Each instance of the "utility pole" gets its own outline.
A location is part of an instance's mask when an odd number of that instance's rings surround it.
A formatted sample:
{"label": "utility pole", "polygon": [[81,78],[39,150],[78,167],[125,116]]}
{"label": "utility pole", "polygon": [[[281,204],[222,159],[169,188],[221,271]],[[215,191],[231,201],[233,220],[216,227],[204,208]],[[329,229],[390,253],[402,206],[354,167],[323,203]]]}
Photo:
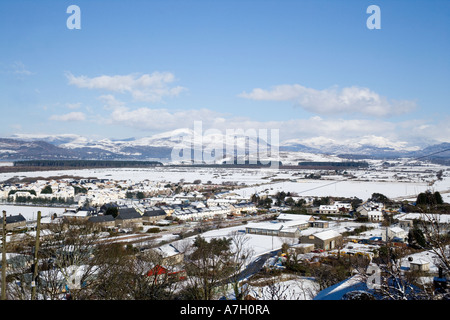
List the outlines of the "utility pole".
{"label": "utility pole", "polygon": [[40,233],[40,227],[41,213],[39,210],[37,213],[37,220],[36,239],[34,251],[33,273],[32,284],[32,289],[31,300],[35,300],[36,296],[36,288],[37,286],[36,281],[38,273],[38,253],[39,249]]}
{"label": "utility pole", "polygon": [[3,211],[2,232],[2,265],[1,269],[2,273],[1,280],[1,300],[6,300],[6,211]]}

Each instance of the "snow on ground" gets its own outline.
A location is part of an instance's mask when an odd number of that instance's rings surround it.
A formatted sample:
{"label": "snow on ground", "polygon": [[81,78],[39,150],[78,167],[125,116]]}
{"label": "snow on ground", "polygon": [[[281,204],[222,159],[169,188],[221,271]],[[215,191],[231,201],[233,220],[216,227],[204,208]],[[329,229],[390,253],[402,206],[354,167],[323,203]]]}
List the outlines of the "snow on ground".
{"label": "snow on ground", "polygon": [[350,278],[338,283],[323,290],[318,294],[314,297],[314,300],[341,300],[342,296],[349,292],[357,290],[361,290],[366,291],[367,287],[366,283],[357,275]]}
{"label": "snow on ground", "polygon": [[6,211],[6,216],[12,215],[16,215],[21,214],[28,221],[32,221],[37,219],[37,212],[41,210],[41,217],[49,217],[54,213],[59,214],[64,212],[67,208],[51,207],[44,207],[26,206],[4,205],[0,204],[0,211]]}
{"label": "snow on ground", "polygon": [[[253,280],[247,289],[250,295],[260,300],[311,300],[319,291],[319,286],[312,278],[286,275],[279,277],[262,279],[255,282]],[[262,235],[249,234],[245,234],[245,237],[248,238],[247,247],[253,249],[253,257],[252,261],[256,260],[259,256],[281,248],[284,242],[295,244],[299,239],[274,237]],[[213,230],[201,234],[202,237],[209,241],[213,238],[232,237],[235,232],[245,232],[245,225],[228,228]],[[183,242],[195,240],[195,236],[189,238],[172,242],[175,247]]]}
{"label": "snow on ground", "polygon": [[[283,238],[260,235],[250,234],[244,234],[249,239],[246,244],[248,247],[253,249],[253,255],[254,259],[263,254],[276,250],[280,249],[283,243],[287,239]],[[214,238],[231,237],[237,232],[241,233],[245,233],[245,225],[240,226],[226,228],[208,231],[201,234],[202,237],[209,241]],[[196,236],[195,236],[184,239],[176,241],[171,243],[177,248],[177,245],[187,241],[189,242],[193,242]]]}
{"label": "snow on ground", "polygon": [[190,168],[184,167],[171,168],[165,167],[155,167],[153,168],[125,168],[103,169],[58,170],[22,172],[10,172],[0,174],[0,181],[4,181],[14,177],[22,178],[29,177],[39,177],[68,176],[76,176],[86,178],[92,177],[100,179],[123,180],[129,180],[137,182],[145,180],[168,182],[179,182],[182,178],[188,183],[199,179],[204,183],[210,181],[215,184],[220,184],[223,182],[234,182],[251,184],[268,182],[263,178],[274,172],[267,169],[255,169],[249,170],[226,168],[228,169],[214,168],[198,168],[194,167]]}
{"label": "snow on ground", "polygon": [[437,264],[439,261],[439,259],[435,253],[430,250],[426,250],[428,251],[424,251],[417,253],[415,253],[403,258],[400,263],[402,267],[406,268],[410,268],[410,263],[429,263],[429,272],[432,273],[437,274],[438,272],[438,268]]}
{"label": "snow on ground", "polygon": [[315,295],[319,292],[319,284],[312,278],[283,274],[283,275],[269,279],[265,278],[251,284],[247,288],[249,294],[259,300],[312,300]]}
{"label": "snow on ground", "polygon": [[[351,181],[309,180],[299,180],[299,182],[293,182],[287,181],[258,186],[253,186],[233,191],[242,196],[250,196],[255,193],[273,195],[280,191],[296,193],[300,196],[315,196],[322,197],[326,196],[347,197],[357,197],[364,200],[370,198],[373,193],[381,193],[385,195],[389,198],[408,197],[417,197],[418,194],[427,190],[429,186],[425,183],[393,182]],[[450,184],[445,187],[449,188]]]}

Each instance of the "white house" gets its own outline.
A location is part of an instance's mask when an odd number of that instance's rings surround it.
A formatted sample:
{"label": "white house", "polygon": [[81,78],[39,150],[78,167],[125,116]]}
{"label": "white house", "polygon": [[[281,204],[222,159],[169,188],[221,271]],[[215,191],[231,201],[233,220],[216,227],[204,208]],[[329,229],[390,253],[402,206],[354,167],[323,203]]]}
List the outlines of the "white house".
{"label": "white house", "polygon": [[410,270],[417,271],[423,271],[425,272],[430,271],[430,262],[423,259],[418,259],[414,261],[411,261],[410,264]]}
{"label": "white house", "polygon": [[220,206],[231,205],[236,203],[239,201],[236,199],[232,199],[214,198],[209,198],[206,202],[207,206],[209,207],[216,206]]}
{"label": "white house", "polygon": [[320,205],[319,208],[319,213],[322,214],[328,215],[329,214],[338,214],[339,212],[339,208],[335,205]]}
{"label": "white house", "polygon": [[419,213],[405,213],[407,214],[402,214],[395,217],[399,220],[399,226],[407,230],[413,226],[414,220],[418,220],[427,223],[437,223],[442,230],[449,228],[450,224],[450,214],[441,214]]}
{"label": "white house", "polygon": [[[385,241],[394,239],[398,239],[402,241],[406,241],[408,236],[408,232],[403,229],[399,227],[387,227],[387,232],[382,233],[382,240]],[[388,237],[388,239],[385,238]]]}
{"label": "white house", "polygon": [[276,220],[282,222],[287,222],[291,223],[301,230],[308,229],[306,228],[310,227],[311,223],[315,221],[314,217],[310,215],[292,214],[280,213],[276,219]]}
{"label": "white house", "polygon": [[243,213],[244,212],[249,213],[253,213],[257,212],[257,209],[255,204],[250,202],[244,202],[246,203],[241,203],[233,204],[231,208],[231,213],[234,214],[239,215]]}
{"label": "white house", "polygon": [[212,216],[217,217],[226,218],[228,214],[229,216],[231,213],[231,207],[229,206],[215,206],[204,210],[208,210]]}
{"label": "white house", "polygon": [[343,211],[348,212],[352,210],[352,206],[351,203],[337,202],[335,202],[334,205],[337,206],[338,210],[345,210]]}
{"label": "white house", "polygon": [[36,196],[34,194],[30,193],[27,191],[17,191],[19,192],[15,192],[13,195],[14,200],[16,200],[17,197],[28,197],[35,198]]}
{"label": "white house", "polygon": [[299,228],[298,221],[294,221],[280,222],[270,221],[272,222],[260,222],[250,223],[245,226],[246,233],[251,234],[265,235],[269,236],[286,237],[298,238],[301,234],[301,230]]}
{"label": "white house", "polygon": [[370,221],[374,222],[378,222],[383,221],[383,213],[381,211],[377,210],[372,210],[367,212],[367,216],[369,220]]}
{"label": "white house", "polygon": [[338,214],[341,212],[347,212],[351,211],[352,207],[350,203],[336,202],[332,205],[320,205],[319,208],[319,213],[322,214]]}
{"label": "white house", "polygon": [[[357,213],[362,217],[368,217],[370,211],[378,212],[383,212],[383,211],[385,208],[383,203],[372,202],[370,201],[359,206],[356,210]],[[379,215],[377,212],[376,214],[372,214],[372,215],[379,216]]]}

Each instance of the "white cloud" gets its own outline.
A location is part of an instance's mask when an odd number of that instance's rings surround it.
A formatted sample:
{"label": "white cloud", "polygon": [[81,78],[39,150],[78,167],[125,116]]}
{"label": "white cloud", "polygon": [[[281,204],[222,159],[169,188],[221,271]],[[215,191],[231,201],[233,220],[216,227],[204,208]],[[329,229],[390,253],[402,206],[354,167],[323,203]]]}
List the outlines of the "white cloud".
{"label": "white cloud", "polygon": [[[450,133],[447,123],[449,119],[441,119],[441,121],[411,120],[396,122],[380,119],[358,119],[328,118],[318,116],[302,119],[294,119],[275,121],[257,121],[243,117],[237,117],[207,109],[174,110],[144,107],[138,108],[131,108],[111,95],[106,95],[99,98],[105,103],[106,116],[96,115],[99,125],[107,125],[114,126],[118,133],[121,129],[128,128],[142,130],[142,132],[165,132],[181,128],[193,128],[195,121],[201,121],[203,130],[215,129],[223,133],[229,130],[244,130],[277,129],[279,133],[280,143],[290,139],[292,143],[298,143],[313,147],[342,146],[342,151],[349,147],[358,147],[366,145],[383,148],[388,147],[400,150],[414,150],[415,147],[447,140]],[[81,112],[72,112],[64,115],[54,115],[49,119],[57,121],[82,121],[87,117]]]}
{"label": "white cloud", "polygon": [[392,122],[378,120],[340,119],[323,119],[317,116],[305,119],[293,119],[282,121],[257,121],[243,117],[236,117],[206,109],[175,110],[144,108],[131,109],[109,96],[102,99],[116,107],[108,107],[110,112],[105,119],[101,119],[101,123],[140,129],[146,131],[166,131],[184,127],[192,127],[195,121],[202,121],[203,129],[216,129],[224,132],[228,129],[232,130],[265,129],[275,129],[279,130],[281,140],[297,138],[308,139],[315,137],[328,137],[334,139],[349,139],[354,137],[390,135],[395,130],[395,126]]}
{"label": "white cloud", "polygon": [[136,101],[159,102],[165,97],[172,97],[177,96],[186,90],[186,88],[179,86],[170,86],[170,84],[176,80],[173,74],[169,72],[155,72],[150,74],[144,74],[140,75],[136,74],[122,75],[115,75],[113,76],[103,75],[91,78],[84,76],[75,76],[71,73],[67,73],[66,76],[69,80],[69,84],[74,85],[80,88],[99,89],[121,93],[129,93]]}
{"label": "white cloud", "polygon": [[81,107],[81,103],[66,103],[66,107],[70,109],[77,109]]}
{"label": "white cloud", "polygon": [[50,118],[50,120],[57,121],[84,121],[85,119],[86,118],[84,113],[80,112],[71,112],[71,113],[60,115],[52,115]]}
{"label": "white cloud", "polygon": [[22,62],[18,61],[17,61],[12,64],[12,72],[17,75],[22,76],[26,76],[33,75],[34,73],[28,70]]}
{"label": "white cloud", "polygon": [[23,62],[19,61],[16,61],[12,63],[4,63],[0,62],[0,74],[10,75],[14,76],[14,78],[21,80],[23,80],[30,76],[35,75],[35,73],[31,71],[27,68]]}
{"label": "white cloud", "polygon": [[192,125],[194,121],[202,121],[210,126],[224,120],[219,113],[207,109],[185,110],[172,111],[165,109],[155,109],[144,107],[136,109],[132,109],[122,106],[114,108],[112,111],[104,121],[109,124],[119,124],[128,127],[152,131],[155,130],[171,130],[186,126]]}
{"label": "white cloud", "polygon": [[426,144],[430,144],[444,142],[450,142],[450,127],[448,124],[450,120],[450,116],[443,115],[439,118],[406,120],[398,124],[396,129],[400,136],[408,137],[408,141],[415,141],[418,143]]}
{"label": "white cloud", "polygon": [[101,95],[101,96],[97,98],[104,103],[106,103],[105,104],[104,108],[108,110],[111,109],[113,109],[118,107],[122,107],[126,104],[125,103],[116,99],[114,95],[109,94],[107,95]]}
{"label": "white cloud", "polygon": [[328,89],[320,90],[305,87],[298,84],[292,85],[279,85],[267,90],[256,88],[249,93],[244,92],[239,95],[239,97],[256,100],[279,101],[292,101],[308,111],[324,115],[331,114],[362,114],[371,116],[382,117],[403,114],[412,111],[416,106],[415,101],[405,100],[390,100],[367,88],[362,88],[353,86],[340,89],[336,87],[332,87]]}
{"label": "white cloud", "polygon": [[417,150],[417,143],[403,132],[402,125],[374,119],[370,120],[350,119],[323,119],[317,116],[306,119],[294,119],[283,121],[272,121],[262,122],[244,118],[231,117],[205,109],[173,111],[162,109],[139,108],[134,110],[124,107],[118,107],[111,112],[106,122],[112,125],[120,125],[132,128],[137,128],[147,131],[165,132],[180,128],[187,128],[192,129],[195,121],[202,121],[202,127],[204,131],[214,129],[224,134],[229,130],[241,130],[245,133],[249,130],[257,130],[266,129],[270,136],[271,129],[276,129],[279,134],[280,142],[287,142],[303,144],[315,148],[341,147],[345,150],[350,147],[354,148],[368,146],[383,148],[390,148],[398,150]]}
{"label": "white cloud", "polygon": [[[249,118],[239,117],[207,109],[174,110],[162,108],[132,107],[121,98],[118,93],[130,94],[135,100],[146,101],[160,101],[167,97],[175,96],[186,89],[171,85],[176,80],[172,73],[156,73],[140,75],[133,74],[127,75],[103,76],[91,78],[66,74],[70,84],[81,88],[109,90],[98,98],[104,105],[103,109],[107,114],[103,116],[97,115],[98,124],[112,125],[117,128],[128,128],[151,132],[165,132],[180,128],[192,128],[195,121],[202,121],[203,130],[216,129],[225,133],[227,129],[257,129],[278,129],[281,141],[293,139],[310,146],[318,146],[326,143],[345,146],[369,145],[383,147],[401,148],[406,149],[416,144],[409,135],[414,133],[415,137],[432,136],[436,139],[444,131],[431,130],[433,124],[418,120],[412,131],[406,128],[412,121],[394,122],[382,118],[389,116],[409,112],[416,107],[415,103],[407,100],[397,101],[387,99],[367,88],[349,87],[340,89],[336,87],[323,90],[318,90],[297,85],[280,85],[267,90],[257,88],[248,93],[242,93],[240,97],[256,100],[281,101],[291,101],[316,114],[308,119],[292,119],[277,121],[256,121]],[[80,112],[73,112],[65,115],[53,115],[51,120],[66,121],[85,120],[85,115]],[[344,119],[343,114],[355,114],[375,116],[368,119]],[[332,118],[323,115],[339,114],[343,116]]]}

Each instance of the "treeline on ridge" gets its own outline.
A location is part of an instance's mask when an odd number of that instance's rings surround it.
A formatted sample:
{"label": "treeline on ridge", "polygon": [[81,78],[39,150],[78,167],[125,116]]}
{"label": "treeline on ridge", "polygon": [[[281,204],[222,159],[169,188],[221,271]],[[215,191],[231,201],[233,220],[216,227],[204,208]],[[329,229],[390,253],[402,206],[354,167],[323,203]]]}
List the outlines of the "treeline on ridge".
{"label": "treeline on ridge", "polygon": [[366,168],[370,165],[367,162],[363,161],[352,161],[332,162],[318,162],[312,161],[310,162],[300,162],[299,161],[298,166],[312,166],[319,167],[317,166],[330,167],[340,167],[338,168],[347,167],[353,168],[355,167],[362,168]]}
{"label": "treeline on ridge", "polygon": [[162,166],[162,163],[157,161],[150,161],[110,160],[27,160],[23,161],[15,161],[14,164],[15,167],[70,167],[81,168],[104,167],[134,167],[157,166]]}

